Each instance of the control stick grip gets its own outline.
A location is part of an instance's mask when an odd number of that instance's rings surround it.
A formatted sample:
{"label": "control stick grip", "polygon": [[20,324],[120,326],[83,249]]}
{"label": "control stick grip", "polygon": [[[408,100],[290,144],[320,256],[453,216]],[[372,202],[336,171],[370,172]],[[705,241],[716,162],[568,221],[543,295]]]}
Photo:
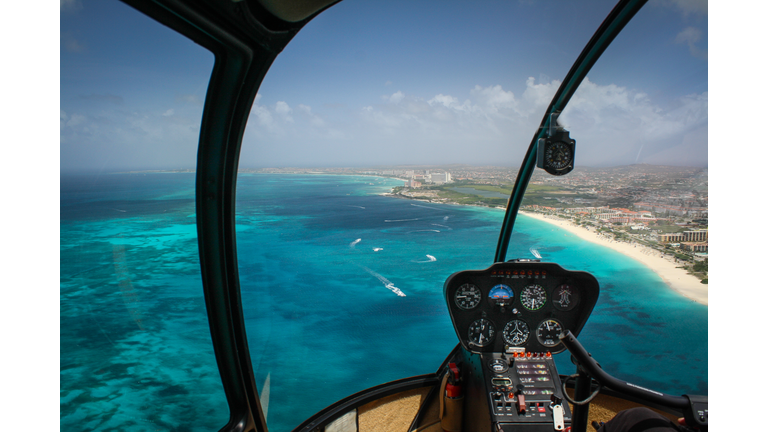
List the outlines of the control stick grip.
{"label": "control stick grip", "polygon": [[666,406],[683,410],[689,407],[690,403],[687,397],[669,395],[642,387],[613,377],[604,371],[595,361],[578,341],[574,335],[569,330],[565,330],[560,336],[560,340],[573,356],[576,360],[581,368],[604,386],[620,392],[634,396],[644,400]]}

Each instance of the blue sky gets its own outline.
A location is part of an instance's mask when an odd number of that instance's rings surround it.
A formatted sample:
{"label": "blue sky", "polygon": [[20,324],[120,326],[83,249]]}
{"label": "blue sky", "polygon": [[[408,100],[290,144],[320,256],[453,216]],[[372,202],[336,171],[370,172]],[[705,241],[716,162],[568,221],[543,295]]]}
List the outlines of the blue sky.
{"label": "blue sky", "polygon": [[[310,22],[282,52],[265,78],[251,113],[244,140],[241,161],[242,167],[279,166],[372,166],[386,164],[460,164],[517,166],[547,105],[575,58],[613,6],[613,1],[591,0],[576,2],[536,1],[424,2],[344,0]],[[116,1],[60,0],[60,170],[93,169],[108,171],[135,169],[193,168],[203,98],[214,58],[210,53]],[[706,0],[651,0],[598,63],[561,119],[577,142],[577,164],[597,166],[642,163],[707,166],[708,160],[708,20]]]}

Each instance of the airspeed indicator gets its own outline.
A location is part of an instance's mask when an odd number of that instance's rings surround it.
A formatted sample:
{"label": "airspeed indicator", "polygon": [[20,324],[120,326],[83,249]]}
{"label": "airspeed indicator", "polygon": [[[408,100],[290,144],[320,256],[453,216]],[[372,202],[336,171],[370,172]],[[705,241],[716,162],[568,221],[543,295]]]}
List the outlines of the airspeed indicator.
{"label": "airspeed indicator", "polygon": [[547,298],[546,292],[542,286],[537,284],[533,284],[524,288],[520,295],[522,305],[527,309],[533,311],[540,309],[545,305]]}

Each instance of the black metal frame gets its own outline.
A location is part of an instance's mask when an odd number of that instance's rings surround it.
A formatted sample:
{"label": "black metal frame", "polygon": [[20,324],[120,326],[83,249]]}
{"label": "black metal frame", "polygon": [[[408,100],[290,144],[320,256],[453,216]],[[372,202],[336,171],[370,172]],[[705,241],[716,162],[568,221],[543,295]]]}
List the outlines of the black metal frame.
{"label": "black metal frame", "polygon": [[189,38],[212,52],[215,60],[203,111],[197,160],[196,197],[197,232],[203,285],[214,350],[230,412],[230,419],[221,431],[267,431],[252,368],[243,318],[237,262],[235,230],[235,196],[237,172],[241,143],[247,120],[260,84],[275,58],[302,27],[321,11],[298,23],[285,22],[271,15],[254,1],[233,2],[229,0],[122,0],[132,7]]}
{"label": "black metal frame", "polygon": [[544,137],[550,125],[551,114],[560,114],[592,67],[614,39],[648,0],[622,0],[614,8],[606,18],[587,44],[566,76],[547,109],[538,129],[534,135],[524,158],[509,199],[493,263],[505,261],[507,251],[517,214],[525,191],[536,166],[538,140]]}

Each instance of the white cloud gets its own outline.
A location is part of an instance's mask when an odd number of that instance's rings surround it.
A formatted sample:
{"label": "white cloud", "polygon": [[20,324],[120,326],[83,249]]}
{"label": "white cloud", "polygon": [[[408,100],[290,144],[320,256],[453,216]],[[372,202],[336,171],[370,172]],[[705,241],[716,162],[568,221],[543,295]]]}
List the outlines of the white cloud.
{"label": "white cloud", "polygon": [[405,96],[403,92],[401,91],[397,91],[397,92],[393,94],[390,96],[384,96],[384,100],[385,100],[391,103],[398,104]]}
{"label": "white cloud", "polygon": [[[641,162],[658,163],[658,154],[663,151],[667,155],[666,164],[676,165],[706,162],[707,142],[701,140],[701,134],[693,132],[708,127],[708,92],[690,95],[677,99],[671,106],[664,107],[657,105],[645,93],[614,85],[597,85],[586,78],[559,119],[562,125],[571,131],[571,137],[577,140],[577,154],[585,164],[598,165]],[[699,140],[698,144],[691,138],[694,134]],[[690,150],[698,147],[698,151]]]}
{"label": "white cloud", "polygon": [[325,122],[320,117],[311,112],[311,107],[307,106],[308,105],[299,104],[298,107],[299,111],[308,118],[311,125],[317,127],[321,127],[325,126]]}
{"label": "white cloud", "polygon": [[679,44],[687,44],[690,52],[694,57],[701,58],[706,60],[708,56],[707,52],[699,48],[696,44],[701,39],[702,31],[694,27],[687,27],[676,36],[675,42]]}
{"label": "white cloud", "polygon": [[169,116],[172,116],[174,114],[174,110],[172,109],[170,109],[168,110],[161,115],[167,117]]}
{"label": "white cloud", "polygon": [[704,16],[708,15],[708,0],[650,0],[649,6],[659,7],[659,6],[676,10],[682,14],[682,16],[686,18],[692,16]]}
{"label": "white cloud", "polygon": [[60,0],[60,10],[61,12],[68,11],[77,10],[82,8],[82,4],[81,0]]}
{"label": "white cloud", "polygon": [[175,99],[177,102],[181,102],[192,105],[199,106],[203,106],[203,101],[198,95],[192,94],[187,94],[185,95],[177,95]]}
{"label": "white cloud", "polygon": [[275,112],[282,115],[286,115],[291,114],[292,110],[288,104],[286,102],[282,101],[278,101],[276,104],[275,108]]}
{"label": "white cloud", "polygon": [[708,15],[708,0],[672,0],[672,4],[683,13],[684,16],[695,14],[700,15]]}
{"label": "white cloud", "polygon": [[74,53],[81,53],[86,51],[85,45],[80,41],[70,32],[65,32],[60,34],[60,44],[66,51]]}
{"label": "white cloud", "polygon": [[[382,97],[377,103],[367,105],[355,111],[315,111],[308,105],[298,104],[294,110],[284,102],[268,107],[257,102],[254,106],[244,146],[244,167],[250,161],[259,160],[278,165],[295,164],[324,165],[378,163],[480,163],[517,164],[529,144],[550,101],[561,83],[557,81],[542,83],[528,77],[523,92],[519,95],[498,85],[468,89],[466,99],[442,92],[428,98],[399,91]],[[707,93],[688,95],[667,106],[659,106],[647,93],[612,84],[597,84],[586,78],[560,119],[577,141],[577,161],[585,165],[595,165],[651,161],[663,157],[684,157],[694,155],[706,163],[706,141],[707,113]],[[290,157],[291,162],[276,162]],[[291,114],[293,121],[289,122],[285,116]]]}

